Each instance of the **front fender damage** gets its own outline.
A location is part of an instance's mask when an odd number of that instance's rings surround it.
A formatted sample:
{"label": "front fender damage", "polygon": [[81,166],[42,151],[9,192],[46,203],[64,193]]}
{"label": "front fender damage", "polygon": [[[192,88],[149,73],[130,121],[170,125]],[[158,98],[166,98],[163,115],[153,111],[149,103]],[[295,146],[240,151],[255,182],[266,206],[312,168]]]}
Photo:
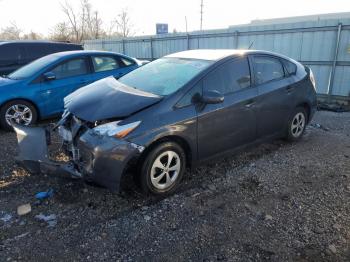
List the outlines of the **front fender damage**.
{"label": "front fender damage", "polygon": [[[120,185],[124,172],[129,168],[131,163],[135,163],[138,158],[144,149],[144,147],[124,140],[117,139],[113,137],[105,136],[96,134],[91,128],[87,130],[75,138],[73,142],[68,145],[70,152],[77,152],[70,157],[70,162],[58,162],[51,159],[48,145],[50,144],[51,131],[50,127],[30,127],[14,125],[14,129],[17,134],[17,138],[19,147],[19,154],[16,159],[18,163],[31,173],[52,173],[60,175],[68,175],[81,178],[92,181],[113,191],[120,191]],[[68,146],[64,142],[62,146]]]}

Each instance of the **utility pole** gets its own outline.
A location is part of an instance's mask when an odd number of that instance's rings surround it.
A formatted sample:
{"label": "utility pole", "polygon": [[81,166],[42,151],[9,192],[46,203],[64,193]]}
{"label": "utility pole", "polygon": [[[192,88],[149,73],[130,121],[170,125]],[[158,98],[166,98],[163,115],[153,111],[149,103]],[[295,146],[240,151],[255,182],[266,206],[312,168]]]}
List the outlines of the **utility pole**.
{"label": "utility pole", "polygon": [[200,29],[202,32],[203,22],[203,8],[204,4],[203,6],[203,0],[201,0],[200,11]]}
{"label": "utility pole", "polygon": [[185,16],[185,21],[186,33],[188,33],[188,27],[187,20],[187,16]]}

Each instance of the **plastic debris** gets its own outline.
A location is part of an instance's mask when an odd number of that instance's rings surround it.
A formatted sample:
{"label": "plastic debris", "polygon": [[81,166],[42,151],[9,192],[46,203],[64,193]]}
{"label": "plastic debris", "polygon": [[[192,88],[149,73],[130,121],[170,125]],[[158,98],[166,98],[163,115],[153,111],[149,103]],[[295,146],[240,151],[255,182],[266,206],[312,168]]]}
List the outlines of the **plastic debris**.
{"label": "plastic debris", "polygon": [[53,189],[49,189],[48,191],[40,192],[35,195],[36,199],[41,200],[42,200],[52,197],[54,192]]}
{"label": "plastic debris", "polygon": [[1,218],[0,216],[0,220],[4,222],[5,223],[10,222],[11,218],[12,220],[12,216],[13,215],[2,212],[0,212],[1,215],[1,213],[3,214]]}
{"label": "plastic debris", "polygon": [[57,223],[57,219],[56,215],[52,214],[51,215],[47,215],[47,216],[41,213],[40,214],[35,216],[35,218],[39,219],[39,220],[47,222],[49,227],[52,227],[56,225]]}
{"label": "plastic debris", "polygon": [[25,204],[18,206],[17,210],[17,214],[20,216],[26,215],[27,214],[31,212],[31,205],[29,204]]}

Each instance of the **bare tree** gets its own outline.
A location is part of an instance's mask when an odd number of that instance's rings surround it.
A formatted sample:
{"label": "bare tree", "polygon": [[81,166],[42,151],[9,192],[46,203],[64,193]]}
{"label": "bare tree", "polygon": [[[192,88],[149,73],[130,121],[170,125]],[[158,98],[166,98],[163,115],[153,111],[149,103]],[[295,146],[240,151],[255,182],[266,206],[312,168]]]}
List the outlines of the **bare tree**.
{"label": "bare tree", "polygon": [[28,33],[23,35],[22,39],[33,40],[40,40],[44,39],[44,36],[39,33],[33,32],[35,31],[31,31]]}
{"label": "bare tree", "polygon": [[116,24],[117,28],[117,30],[116,34],[121,36],[124,37],[132,36],[134,34],[133,29],[134,27],[132,23],[129,15],[127,9],[123,9],[117,16],[117,17],[114,21],[113,28]]}
{"label": "bare tree", "polygon": [[19,28],[15,22],[11,22],[9,26],[6,27],[1,29],[0,35],[0,39],[9,40],[17,40],[21,39],[22,29]]}
{"label": "bare tree", "polygon": [[62,10],[67,18],[67,22],[72,32],[74,42],[81,42],[82,40],[92,38],[97,39],[102,37],[106,35],[106,34],[102,27],[103,23],[98,11],[93,10],[92,6],[88,0],[81,0],[80,5],[80,11],[75,10],[67,1],[63,4],[61,3]]}
{"label": "bare tree", "polygon": [[102,27],[103,22],[99,15],[98,11],[91,11],[91,9],[86,9],[86,25],[87,31],[89,38],[97,39],[102,37],[103,36],[107,35],[106,34]]}
{"label": "bare tree", "polygon": [[[85,32],[85,8],[82,8],[82,12],[80,13],[75,11],[73,7],[66,1],[63,5],[61,2],[61,7],[69,22],[71,30],[74,36],[74,41],[76,42],[80,42],[83,40]],[[81,1],[82,6],[88,2],[88,0],[82,0],[82,3]]]}
{"label": "bare tree", "polygon": [[68,23],[64,22],[62,22],[57,24],[56,24],[51,31],[50,38],[51,40],[60,41],[72,41],[72,32],[70,28]]}

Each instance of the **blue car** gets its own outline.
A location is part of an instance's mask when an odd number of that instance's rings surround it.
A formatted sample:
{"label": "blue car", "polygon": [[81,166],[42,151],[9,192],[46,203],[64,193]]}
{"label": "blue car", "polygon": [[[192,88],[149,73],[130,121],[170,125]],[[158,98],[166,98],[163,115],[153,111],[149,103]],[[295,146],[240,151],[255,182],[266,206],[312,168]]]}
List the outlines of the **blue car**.
{"label": "blue car", "polygon": [[127,56],[111,52],[93,51],[70,51],[52,54],[41,58],[19,69],[11,74],[0,79],[0,124],[3,129],[7,130],[11,130],[11,121],[24,125],[29,125],[34,123],[38,120],[47,118],[59,115],[64,110],[64,97],[81,87],[89,84],[97,80],[110,76],[118,78],[141,66],[145,62]]}

